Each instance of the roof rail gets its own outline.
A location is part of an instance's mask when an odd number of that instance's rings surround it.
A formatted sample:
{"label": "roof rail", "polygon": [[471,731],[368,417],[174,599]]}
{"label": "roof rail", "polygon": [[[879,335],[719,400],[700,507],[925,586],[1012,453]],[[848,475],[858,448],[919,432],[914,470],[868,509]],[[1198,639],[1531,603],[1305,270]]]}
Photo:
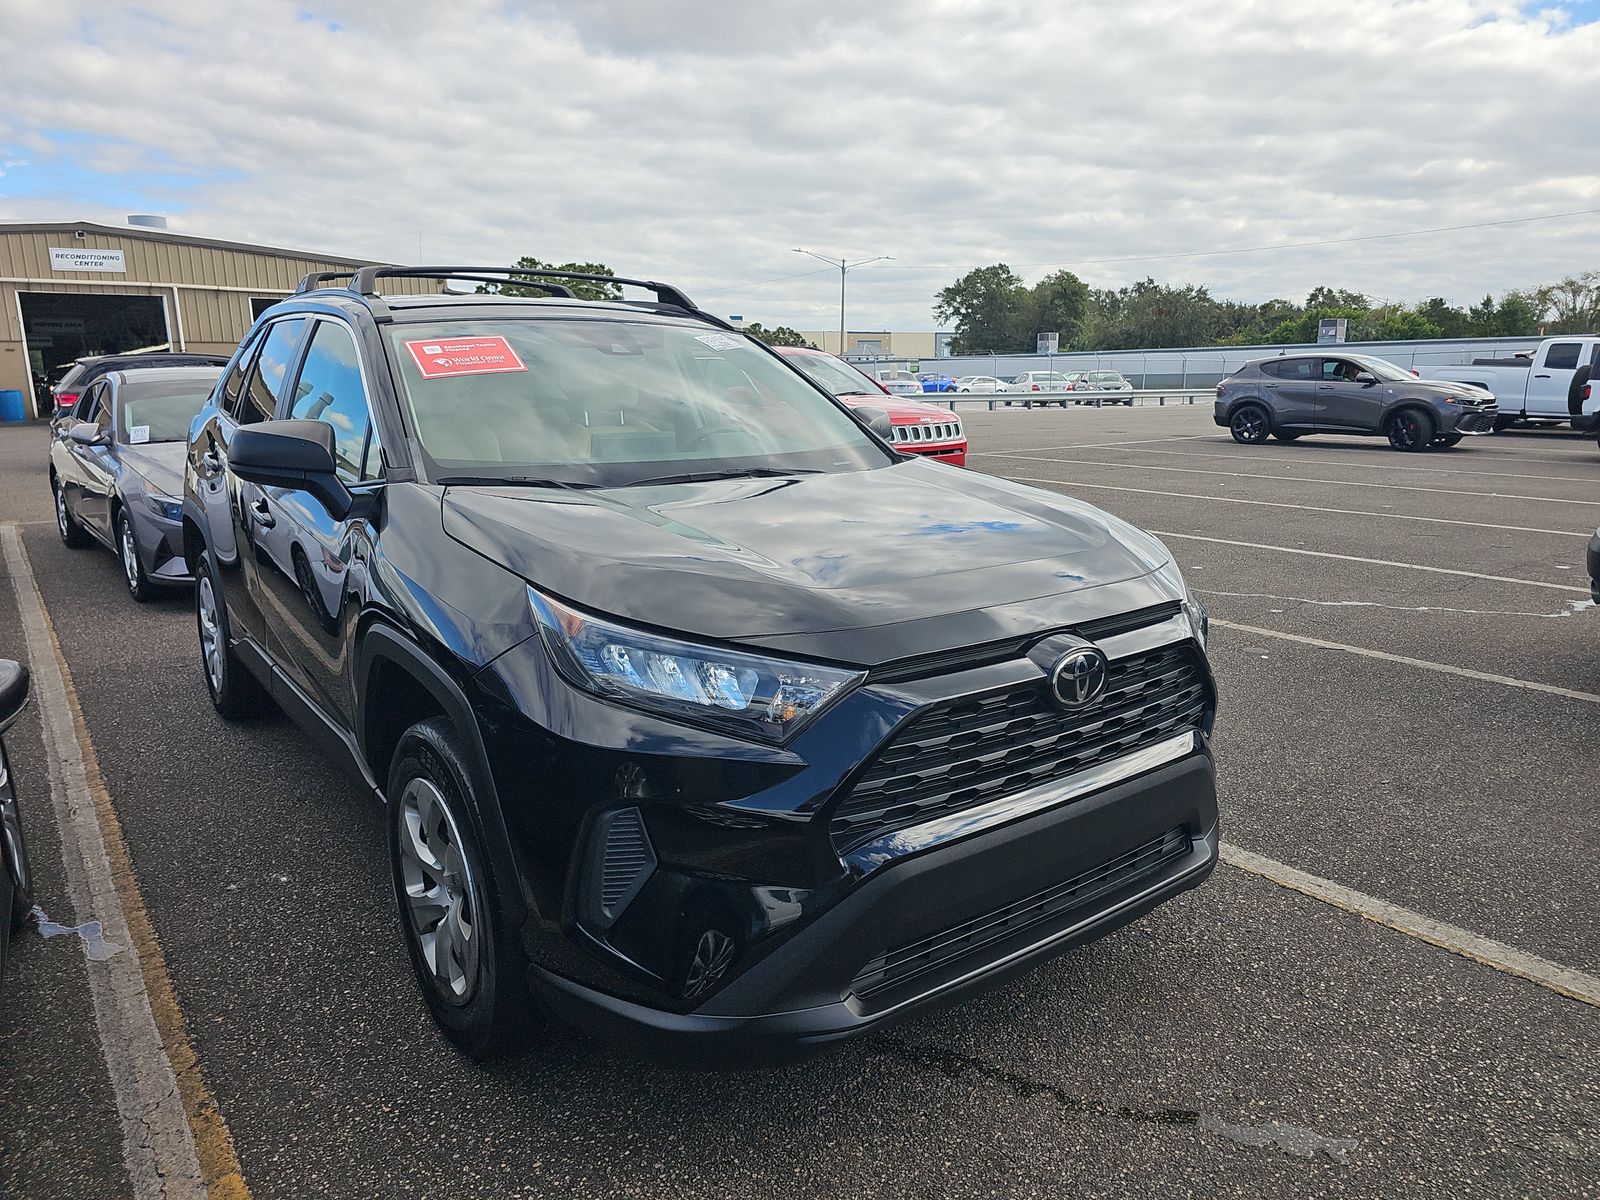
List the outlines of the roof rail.
{"label": "roof rail", "polygon": [[294,292],[296,295],[319,289],[324,282],[332,279],[351,278],[355,275],[354,269],[344,271],[325,271],[308,273],[301,279]]}
{"label": "roof rail", "polygon": [[697,307],[680,289],[668,284],[616,276],[509,266],[423,266],[419,267],[367,266],[354,272],[350,290],[363,295],[376,295],[376,281],[381,278],[459,278],[498,284],[512,283],[518,286],[537,287],[573,298],[572,290],[563,286],[542,284],[542,279],[567,279],[638,287],[654,292],[659,303],[698,312]]}

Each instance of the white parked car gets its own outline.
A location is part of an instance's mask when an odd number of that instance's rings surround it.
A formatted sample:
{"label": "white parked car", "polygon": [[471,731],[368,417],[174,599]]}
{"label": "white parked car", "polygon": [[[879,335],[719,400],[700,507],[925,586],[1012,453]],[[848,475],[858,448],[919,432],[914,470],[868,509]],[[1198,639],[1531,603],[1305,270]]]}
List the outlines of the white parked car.
{"label": "white parked car", "polygon": [[[1050,371],[1032,371],[1023,373],[1010,380],[1004,390],[1008,393],[1039,393],[1050,394],[1050,400],[1037,400],[1042,405],[1055,401],[1065,408],[1068,402],[1064,395],[1069,390],[1069,380],[1067,374]],[[1031,408],[1036,401],[1031,399],[1024,399],[1023,406]],[[1006,400],[1008,405],[1014,401]]]}
{"label": "white parked car", "polygon": [[1001,380],[995,377],[978,375],[962,377],[957,380],[957,392],[967,393],[990,394],[1003,392],[1007,390],[1007,385]]}
{"label": "white parked car", "polygon": [[876,372],[876,377],[890,394],[921,396],[924,391],[922,383],[916,374],[904,370],[882,369]]}

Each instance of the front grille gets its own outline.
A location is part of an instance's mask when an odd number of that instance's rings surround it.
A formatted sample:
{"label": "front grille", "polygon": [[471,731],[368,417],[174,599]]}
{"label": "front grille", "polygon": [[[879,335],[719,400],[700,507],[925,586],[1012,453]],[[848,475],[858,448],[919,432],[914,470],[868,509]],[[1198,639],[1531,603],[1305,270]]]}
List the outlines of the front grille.
{"label": "front grille", "polygon": [[892,426],[893,440],[896,443],[906,444],[944,442],[958,439],[961,435],[961,424],[957,421],[920,424],[898,424]]}
{"label": "front grille", "polygon": [[1480,412],[1465,412],[1457,421],[1457,430],[1464,432],[1480,432],[1492,429],[1497,414],[1493,412]]}
{"label": "front grille", "polygon": [[1095,900],[1153,874],[1190,852],[1191,842],[1187,829],[1180,826],[1141,846],[1074,877],[875,957],[855,977],[850,990],[862,1000],[899,986],[1010,935],[1087,907]]}
{"label": "front grille", "polygon": [[911,720],[874,758],[832,817],[830,831],[836,848],[842,855],[889,832],[997,799],[1104,763],[1201,725],[1210,695],[1197,648],[1187,641],[1110,662],[1106,690],[1091,707],[1068,711],[1056,706],[1042,681],[1004,691],[940,703]]}

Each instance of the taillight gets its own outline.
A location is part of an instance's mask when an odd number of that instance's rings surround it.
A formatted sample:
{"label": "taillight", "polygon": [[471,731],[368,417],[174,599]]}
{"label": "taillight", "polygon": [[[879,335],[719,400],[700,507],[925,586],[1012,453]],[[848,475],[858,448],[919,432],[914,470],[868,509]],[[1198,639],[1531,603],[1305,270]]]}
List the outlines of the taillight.
{"label": "taillight", "polygon": [[1587,383],[1583,386],[1582,397],[1583,401],[1588,401],[1591,397],[1591,389],[1592,385]]}
{"label": "taillight", "polygon": [[1420,372],[1415,369],[1411,369],[1410,374],[1415,377],[1420,377]]}
{"label": "taillight", "polygon": [[1041,390],[1040,385],[1036,383],[1031,384],[1031,391],[1037,392]]}
{"label": "taillight", "polygon": [[58,407],[67,407],[75,404],[80,397],[78,393],[59,393],[56,397],[56,403]]}

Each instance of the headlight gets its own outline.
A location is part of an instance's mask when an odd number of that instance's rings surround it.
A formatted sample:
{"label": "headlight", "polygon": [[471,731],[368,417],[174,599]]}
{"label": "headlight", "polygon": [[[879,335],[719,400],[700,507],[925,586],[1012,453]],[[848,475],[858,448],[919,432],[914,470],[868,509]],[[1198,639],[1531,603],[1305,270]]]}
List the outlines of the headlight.
{"label": "headlight", "polygon": [[176,522],[182,519],[182,501],[159,493],[146,493],[145,500],[148,508],[154,513],[169,521]]}
{"label": "headlight", "polygon": [[565,677],[588,691],[645,709],[777,743],[784,742],[863,677],[861,673],[807,663],[766,658],[742,652],[684,642],[616,624],[579,612],[529,587],[528,597],[545,643]]}
{"label": "headlight", "polygon": [[1170,559],[1153,573],[1170,591],[1174,599],[1178,599],[1195,637],[1203,648],[1207,645],[1209,630],[1209,618],[1204,603],[1190,593],[1175,560]]}

